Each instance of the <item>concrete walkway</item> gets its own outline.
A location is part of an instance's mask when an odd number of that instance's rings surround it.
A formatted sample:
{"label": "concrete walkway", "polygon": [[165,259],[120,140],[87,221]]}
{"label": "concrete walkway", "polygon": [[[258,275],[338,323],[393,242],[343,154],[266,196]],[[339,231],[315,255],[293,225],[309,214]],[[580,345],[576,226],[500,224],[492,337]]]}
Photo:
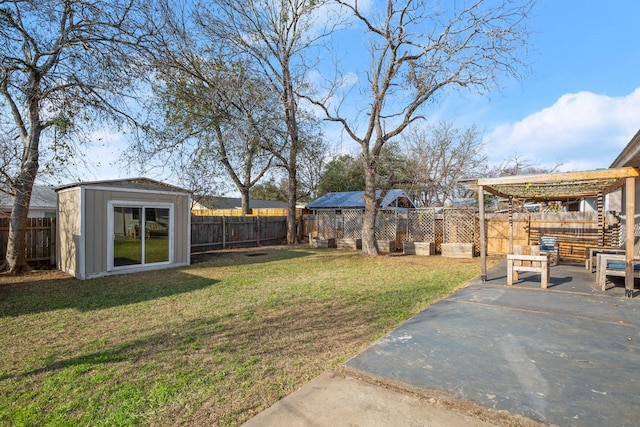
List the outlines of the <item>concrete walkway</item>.
{"label": "concrete walkway", "polygon": [[[639,426],[640,420],[640,298],[624,299],[624,287],[617,287],[603,292],[595,286],[595,277],[577,265],[560,265],[552,268],[550,288],[540,289],[539,275],[524,273],[514,286],[506,287],[506,267],[503,263],[490,271],[486,283],[475,280],[455,294],[433,305],[378,341],[344,365],[354,376],[325,373],[248,422],[246,426],[339,426],[343,425],[448,426],[490,425],[474,417],[474,404],[486,409],[485,415],[509,413],[517,422],[513,425],[528,425],[521,417],[547,425],[574,426]],[[496,416],[485,418],[497,425],[509,425]],[[469,402],[470,411],[451,402]]]}
{"label": "concrete walkway", "polygon": [[244,424],[243,427],[336,427],[340,426],[395,427],[423,426],[432,427],[482,427],[495,425],[450,410],[418,395],[394,390],[388,387],[373,384],[355,377],[334,372],[325,372],[300,389],[286,397]]}

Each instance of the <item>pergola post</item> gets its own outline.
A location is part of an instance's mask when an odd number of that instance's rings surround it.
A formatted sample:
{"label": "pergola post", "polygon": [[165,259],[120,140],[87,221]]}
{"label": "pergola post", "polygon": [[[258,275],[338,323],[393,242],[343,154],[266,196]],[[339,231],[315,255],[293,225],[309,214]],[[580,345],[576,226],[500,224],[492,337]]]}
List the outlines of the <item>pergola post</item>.
{"label": "pergola post", "polygon": [[603,210],[603,193],[599,192],[597,195],[597,209],[598,233],[598,247],[605,247],[605,238],[604,240],[605,232],[605,228]]}
{"label": "pergola post", "polygon": [[508,248],[509,254],[513,254],[513,236],[514,232],[513,227],[513,197],[509,195],[508,202],[508,222],[509,226],[508,231],[508,239],[509,237]]}
{"label": "pergola post", "polygon": [[479,215],[480,248],[481,264],[481,281],[485,283],[487,279],[486,262],[487,249],[486,244],[485,220],[484,193],[483,186],[479,186],[478,191]]}
{"label": "pergola post", "polygon": [[634,264],[635,240],[635,177],[627,177],[625,184],[625,195],[626,229],[625,248],[626,246],[625,257],[625,265],[626,269],[625,274],[625,296],[630,298],[633,297],[634,287]]}

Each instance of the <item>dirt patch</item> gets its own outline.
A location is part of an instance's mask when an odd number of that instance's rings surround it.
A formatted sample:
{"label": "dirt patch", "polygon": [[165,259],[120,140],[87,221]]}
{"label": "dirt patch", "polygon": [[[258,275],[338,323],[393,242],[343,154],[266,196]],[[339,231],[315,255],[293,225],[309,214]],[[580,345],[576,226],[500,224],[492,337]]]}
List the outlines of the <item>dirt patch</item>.
{"label": "dirt patch", "polygon": [[13,284],[30,283],[42,281],[71,279],[73,277],[59,270],[51,269],[35,269],[19,275],[11,275],[6,272],[0,273],[0,285],[5,284]]}

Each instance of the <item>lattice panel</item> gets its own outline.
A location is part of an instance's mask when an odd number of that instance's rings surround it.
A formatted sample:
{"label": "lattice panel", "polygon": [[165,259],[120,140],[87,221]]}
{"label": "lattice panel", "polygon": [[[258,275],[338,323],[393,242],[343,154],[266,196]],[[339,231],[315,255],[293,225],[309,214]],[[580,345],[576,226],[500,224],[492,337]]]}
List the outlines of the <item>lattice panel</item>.
{"label": "lattice panel", "polygon": [[379,210],[376,217],[375,236],[376,240],[396,240],[396,232],[397,228],[396,217],[396,213],[392,211]]}
{"label": "lattice panel", "polygon": [[475,243],[476,216],[474,209],[444,209],[444,243]]}
{"label": "lattice panel", "polygon": [[334,211],[318,211],[316,215],[317,226],[318,238],[323,239],[336,238],[336,216]]}
{"label": "lattice panel", "polygon": [[349,239],[360,239],[362,236],[362,229],[363,215],[362,211],[358,210],[342,210],[343,230],[343,234],[344,238]]}
{"label": "lattice panel", "polygon": [[405,241],[430,242],[436,242],[435,221],[435,209],[429,208],[422,208],[420,209],[408,211],[407,230]]}

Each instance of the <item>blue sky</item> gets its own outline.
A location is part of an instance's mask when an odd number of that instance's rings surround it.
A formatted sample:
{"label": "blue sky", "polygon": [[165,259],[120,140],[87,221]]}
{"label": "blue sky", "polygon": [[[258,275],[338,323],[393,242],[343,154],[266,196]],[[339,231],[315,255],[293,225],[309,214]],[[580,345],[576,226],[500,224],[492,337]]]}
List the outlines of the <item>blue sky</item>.
{"label": "blue sky", "polygon": [[531,39],[530,72],[520,81],[505,82],[504,91],[474,101],[466,106],[445,113],[461,114],[466,121],[475,123],[484,131],[486,148],[491,160],[498,162],[515,154],[541,166],[552,166],[563,162],[562,170],[584,170],[608,167],[640,127],[640,44],[634,34],[640,12],[640,2],[632,0],[590,1],[560,0],[539,0],[534,9],[530,27],[533,32]]}
{"label": "blue sky", "polygon": [[[452,120],[458,126],[476,125],[482,131],[486,151],[490,161],[495,164],[516,156],[540,167],[552,167],[560,163],[563,171],[607,168],[640,127],[640,44],[634,35],[640,15],[640,2],[633,0],[585,1],[570,0],[537,0],[529,26],[532,32],[529,58],[530,68],[520,81],[504,80],[501,90],[484,96],[468,95],[462,97],[453,95],[440,101],[430,117],[433,122],[439,119]],[[108,179],[129,176],[135,173],[113,164],[127,144],[122,136],[105,132],[100,143],[89,144],[85,157],[101,161],[101,166],[82,172],[81,179]],[[356,152],[357,148],[343,140],[340,147]],[[159,180],[163,176],[151,176]]]}

